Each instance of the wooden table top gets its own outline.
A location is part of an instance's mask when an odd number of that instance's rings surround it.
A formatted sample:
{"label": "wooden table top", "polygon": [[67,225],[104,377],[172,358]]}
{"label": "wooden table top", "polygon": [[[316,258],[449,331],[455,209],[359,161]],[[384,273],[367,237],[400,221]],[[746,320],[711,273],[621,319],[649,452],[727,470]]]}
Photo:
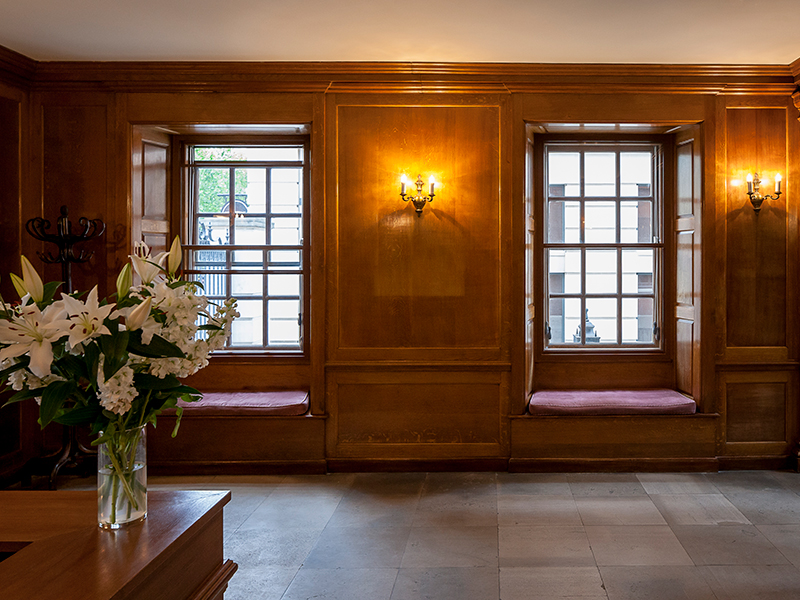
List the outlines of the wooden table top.
{"label": "wooden table top", "polygon": [[136,587],[136,582],[157,572],[169,558],[167,550],[183,535],[193,536],[211,521],[230,499],[230,491],[152,491],[148,493],[148,517],[143,521],[115,531],[101,530],[97,524],[97,491],[1,491],[0,496],[0,551],[16,553],[0,563],[0,597],[9,598],[76,600],[106,600],[117,597],[126,597],[126,589]]}

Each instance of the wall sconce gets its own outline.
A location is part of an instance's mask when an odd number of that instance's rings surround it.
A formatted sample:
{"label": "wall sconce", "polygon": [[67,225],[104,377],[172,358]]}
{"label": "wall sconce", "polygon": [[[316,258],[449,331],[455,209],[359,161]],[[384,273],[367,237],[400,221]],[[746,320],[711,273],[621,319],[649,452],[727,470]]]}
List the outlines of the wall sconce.
{"label": "wall sconce", "polygon": [[763,201],[767,199],[776,200],[779,198],[782,192],[781,189],[782,176],[778,173],[775,177],[775,195],[762,195],[759,190],[761,182],[757,172],[754,175],[748,174],[746,178],[748,189],[748,195],[755,212],[759,213]]}
{"label": "wall sconce", "polygon": [[435,187],[435,180],[432,174],[429,179],[429,194],[424,196],[422,192],[424,184],[420,174],[415,182],[416,188],[416,195],[407,196],[406,187],[408,180],[404,173],[401,178],[401,189],[400,194],[404,202],[411,201],[419,218],[421,216],[423,208],[427,202],[432,202],[435,195],[434,191]]}

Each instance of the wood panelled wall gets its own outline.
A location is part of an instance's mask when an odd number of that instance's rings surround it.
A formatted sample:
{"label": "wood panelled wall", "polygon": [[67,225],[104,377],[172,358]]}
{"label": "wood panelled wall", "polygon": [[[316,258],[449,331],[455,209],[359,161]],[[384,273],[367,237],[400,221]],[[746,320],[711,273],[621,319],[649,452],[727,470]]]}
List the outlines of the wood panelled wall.
{"label": "wood panelled wall", "polygon": [[[73,217],[102,218],[109,226],[104,238],[90,245],[96,257],[74,275],[77,288],[97,283],[108,293],[134,239],[142,235],[158,248],[180,229],[180,187],[169,164],[175,159],[169,131],[188,132],[195,125],[307,124],[311,132],[310,262],[311,310],[307,316],[308,352],[303,358],[216,358],[191,383],[205,390],[304,386],[311,390],[312,414],[325,419],[324,446],[328,468],[507,468],[509,459],[532,468],[693,468],[787,466],[798,438],[797,189],[800,126],[791,99],[796,84],[789,67],[688,67],[601,65],[152,64],[38,63],[0,52],[0,174],[4,176],[2,246],[6,260],[0,289],[9,294],[5,272],[16,269],[17,256],[39,250],[20,228],[33,215],[54,220],[63,204]],[[675,291],[669,306],[673,334],[662,357],[627,365],[603,357],[567,365],[543,358],[530,348],[539,329],[538,300],[525,279],[539,276],[525,257],[538,224],[525,207],[537,178],[529,161],[532,123],[649,123],[682,129],[674,140],[677,169],[671,271]],[[696,396],[702,415],[680,419],[535,419],[523,414],[528,386],[572,386],[575,372],[606,387],[632,381],[674,386]],[[783,172],[785,194],[755,216],[745,196],[744,174],[755,171],[769,175]],[[398,197],[400,174],[437,177],[438,193],[420,217]],[[14,454],[29,439],[19,415],[6,411],[0,423],[16,437],[0,447],[3,470],[16,469]]]}

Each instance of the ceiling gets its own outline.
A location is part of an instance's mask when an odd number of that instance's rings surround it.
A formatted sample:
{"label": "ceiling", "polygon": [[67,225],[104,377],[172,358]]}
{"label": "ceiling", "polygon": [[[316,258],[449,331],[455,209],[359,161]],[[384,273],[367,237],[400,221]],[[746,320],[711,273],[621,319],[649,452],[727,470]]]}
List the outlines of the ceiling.
{"label": "ceiling", "polygon": [[800,5],[796,0],[403,0],[112,0],[0,0],[0,45],[37,60],[162,61],[381,61],[458,62],[715,64],[789,64],[800,56]]}

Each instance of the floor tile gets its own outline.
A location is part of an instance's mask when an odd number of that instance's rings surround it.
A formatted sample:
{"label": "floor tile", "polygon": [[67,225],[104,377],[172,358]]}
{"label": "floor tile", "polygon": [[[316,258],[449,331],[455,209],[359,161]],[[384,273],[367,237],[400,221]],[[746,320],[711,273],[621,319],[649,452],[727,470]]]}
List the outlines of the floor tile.
{"label": "floor tile", "polygon": [[565,474],[551,473],[498,473],[497,478],[497,490],[499,495],[568,495],[572,493]]}
{"label": "floor tile", "polygon": [[786,489],[777,478],[770,471],[724,471],[718,473],[708,474],[708,478],[718,489],[721,493],[740,493],[755,492],[780,491]]}
{"label": "floor tile", "polygon": [[355,474],[348,493],[382,494],[391,495],[415,495],[420,493],[426,479],[426,473],[361,473]]}
{"label": "floor tile", "polygon": [[726,496],[732,504],[754,524],[758,525],[765,524],[800,524],[800,496],[786,490],[781,491],[742,493],[726,493]]}
{"label": "floor tile", "polygon": [[497,518],[500,526],[523,525],[581,525],[581,519],[575,501],[571,495],[561,496],[537,495],[510,495],[497,498]]}
{"label": "floor tile", "polygon": [[486,567],[454,568],[442,568],[400,569],[390,600],[440,600],[444,599],[473,600],[499,600],[498,569]]}
{"label": "floor tile", "polygon": [[497,526],[497,495],[484,493],[474,494],[460,491],[452,493],[423,494],[420,498],[413,520],[413,525],[422,527],[439,526]]}
{"label": "floor tile", "polygon": [[748,518],[744,515],[722,494],[664,494],[664,495],[650,495],[653,502],[670,525],[711,525],[734,524],[750,524]]}
{"label": "floor tile", "polygon": [[321,534],[316,545],[309,554],[304,564],[309,567],[322,569],[335,568],[355,569],[360,568],[400,568],[411,528],[405,527],[328,527]]}
{"label": "floor tile", "polygon": [[300,569],[281,600],[354,600],[358,599],[371,600],[389,600],[397,575],[397,569],[320,569],[304,567]]}
{"label": "floor tile", "polygon": [[325,527],[341,501],[341,496],[296,494],[288,493],[283,490],[277,490],[268,496],[250,515],[240,526],[240,530],[261,530],[276,529],[283,530],[295,528],[321,529]]}
{"label": "floor tile", "polygon": [[719,493],[718,489],[704,473],[641,473],[636,476],[648,494],[710,494]]}
{"label": "floor tile", "polygon": [[700,567],[707,582],[719,599],[724,600],[792,600],[800,598],[800,572],[792,566],[764,566],[760,565],[750,566],[737,565],[739,566],[720,566]]}
{"label": "floor tile", "polygon": [[516,527],[499,527],[499,563],[501,567],[594,567],[595,562],[589,542],[583,527],[557,526],[516,526]]}
{"label": "floor tile", "polygon": [[618,497],[587,496],[574,498],[583,525],[665,525],[666,523],[662,515],[651,499],[646,496],[628,496]]}
{"label": "floor tile", "polygon": [[460,472],[453,473],[446,472],[442,473],[428,473],[423,488],[423,495],[431,495],[448,494],[456,492],[466,492],[472,495],[485,494],[495,495],[497,490],[496,474],[480,472],[476,473]]}
{"label": "floor tile", "polygon": [[800,567],[800,525],[757,525],[758,529],[782,554],[788,560],[797,567]]}
{"label": "floor tile", "polygon": [[498,567],[498,540],[496,527],[440,527],[422,528],[414,527],[411,531],[402,561],[401,568],[466,567]]}
{"label": "floor tile", "polygon": [[502,600],[526,600],[530,598],[537,598],[590,597],[605,598],[606,594],[600,574],[597,567],[534,567],[500,568],[500,588]]}
{"label": "floor tile", "polygon": [[566,475],[573,495],[578,496],[625,496],[646,495],[645,489],[634,474],[625,473],[578,473]]}
{"label": "floor tile", "polygon": [[298,571],[298,567],[263,567],[248,569],[239,569],[230,580],[229,585],[225,593],[225,600],[276,600],[281,598]]}
{"label": "floor tile", "polygon": [[225,557],[231,559],[238,564],[240,570],[245,571],[252,568],[271,567],[298,567],[303,563],[321,535],[321,530],[287,528],[283,530],[255,531],[235,531],[224,539],[224,549]]}
{"label": "floor tile", "polygon": [[728,526],[706,525],[692,525],[690,526],[673,526],[672,530],[696,565],[723,565],[788,564],[788,560],[754,525],[736,525]]}
{"label": "floor tile", "polygon": [[378,526],[383,527],[411,526],[415,515],[418,503],[418,495],[377,495],[361,493],[355,495],[347,495],[340,502],[328,522],[328,527]]}
{"label": "floor tile", "polygon": [[652,525],[648,526],[586,526],[585,528],[597,566],[632,566],[655,565],[690,565],[694,564],[670,528],[666,526]]}
{"label": "floor tile", "polygon": [[787,489],[796,493],[800,493],[800,473],[793,471],[773,471],[769,473],[780,485]]}
{"label": "floor tile", "polygon": [[609,600],[718,600],[699,568],[690,566],[647,566],[625,567],[603,566],[600,570]]}

